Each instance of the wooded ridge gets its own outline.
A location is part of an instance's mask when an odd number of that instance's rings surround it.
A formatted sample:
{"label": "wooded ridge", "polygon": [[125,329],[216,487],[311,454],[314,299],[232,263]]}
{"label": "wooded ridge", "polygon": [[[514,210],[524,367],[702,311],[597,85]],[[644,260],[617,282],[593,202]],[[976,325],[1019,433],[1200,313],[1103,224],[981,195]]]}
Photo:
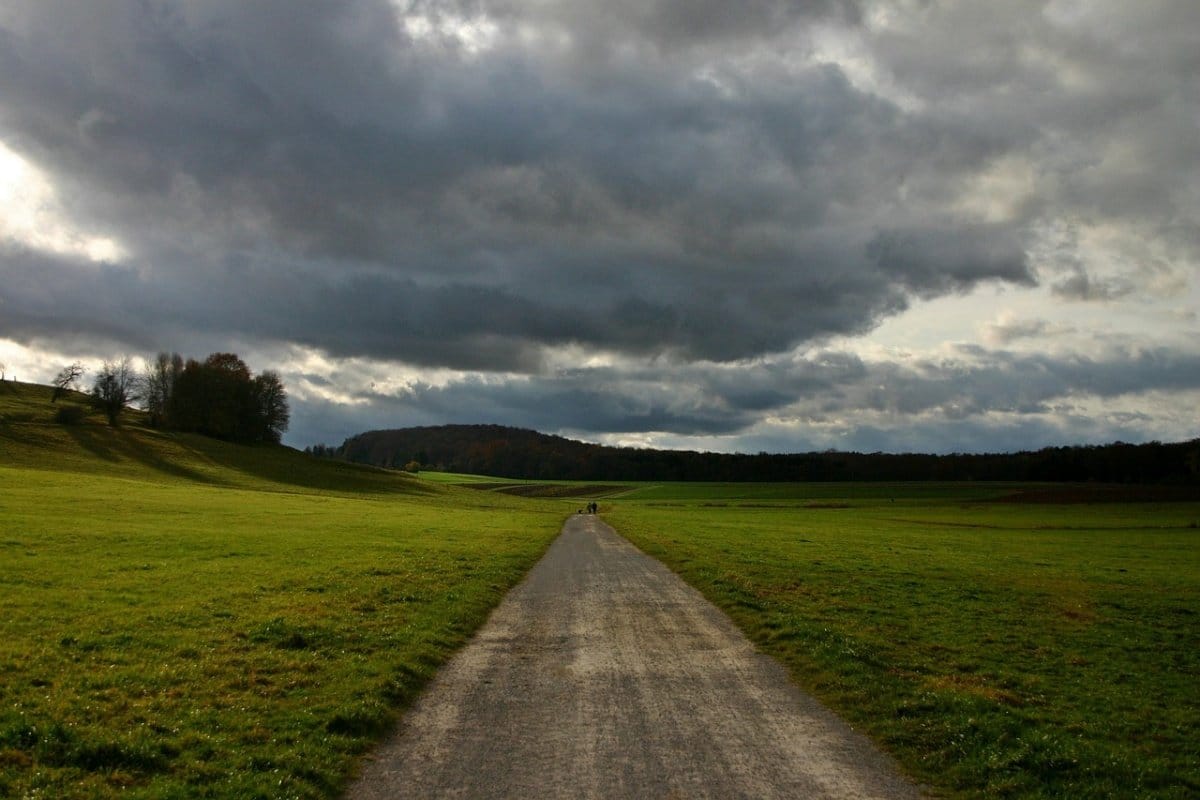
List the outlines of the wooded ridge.
{"label": "wooded ridge", "polygon": [[666,481],[1031,481],[1169,484],[1200,486],[1200,438],[1181,443],[1113,444],[1046,448],[1036,451],[988,454],[859,453],[830,451],[789,454],[732,454],[603,446],[517,428],[494,425],[448,425],[371,431],[348,438],[340,447],[318,445],[306,449],[310,454],[387,467],[469,473],[516,479]]}

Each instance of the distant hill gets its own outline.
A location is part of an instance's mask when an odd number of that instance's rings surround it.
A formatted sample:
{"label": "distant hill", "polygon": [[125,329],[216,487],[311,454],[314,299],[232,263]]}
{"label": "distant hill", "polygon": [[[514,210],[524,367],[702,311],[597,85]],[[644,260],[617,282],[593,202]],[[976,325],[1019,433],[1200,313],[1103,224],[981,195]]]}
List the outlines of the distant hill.
{"label": "distant hill", "polygon": [[1083,482],[1200,485],[1200,439],[1174,444],[1161,443],[1063,447],[1008,454],[956,454],[952,455],[828,452],[744,455],[600,446],[522,429],[493,425],[447,425],[371,431],[348,438],[339,448],[314,447],[315,454],[371,465],[398,468],[415,461],[423,468],[517,479],[652,481],[932,481],[978,480]]}

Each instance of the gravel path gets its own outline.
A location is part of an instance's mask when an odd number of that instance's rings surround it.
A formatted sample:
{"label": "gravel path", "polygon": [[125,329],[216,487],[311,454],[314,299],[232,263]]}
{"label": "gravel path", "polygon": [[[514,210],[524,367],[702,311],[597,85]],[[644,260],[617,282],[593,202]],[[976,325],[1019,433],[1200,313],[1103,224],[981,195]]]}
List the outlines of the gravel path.
{"label": "gravel path", "polygon": [[730,620],[658,562],[642,554],[594,515],[572,517],[542,560],[505,599],[479,633],[440,673],[405,717],[393,738],[372,755],[347,797],[353,800],[400,798],[917,798],[920,794],[872,744],[795,687],[775,662],[757,653]]}

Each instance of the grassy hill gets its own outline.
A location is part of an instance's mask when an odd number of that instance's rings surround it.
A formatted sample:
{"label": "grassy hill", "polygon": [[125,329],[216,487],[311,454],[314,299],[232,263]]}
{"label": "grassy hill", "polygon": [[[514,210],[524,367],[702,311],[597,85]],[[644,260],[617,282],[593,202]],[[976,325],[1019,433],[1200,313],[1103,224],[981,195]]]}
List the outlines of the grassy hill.
{"label": "grassy hill", "polygon": [[[316,460],[284,446],[240,446],[198,435],[163,432],[147,427],[142,412],[126,410],[121,427],[110,428],[102,413],[91,410],[88,396],[72,391],[53,405],[51,387],[0,381],[0,458],[5,466],[85,474],[102,473],[111,477],[126,477],[137,481],[160,483],[175,480],[231,488],[282,491],[298,489],[359,494],[428,494],[434,489],[397,472],[362,465]],[[76,423],[62,424],[55,419],[64,409],[76,409],[83,415]]]}
{"label": "grassy hill", "polygon": [[[249,447],[146,429],[135,412],[116,430],[86,410],[84,396],[73,395],[51,406],[50,388],[0,381],[0,676],[0,797],[336,797],[362,751],[386,732],[396,713],[542,553],[572,507],[427,483],[395,472],[313,458],[277,445]],[[55,422],[60,406],[85,408],[73,425]]]}

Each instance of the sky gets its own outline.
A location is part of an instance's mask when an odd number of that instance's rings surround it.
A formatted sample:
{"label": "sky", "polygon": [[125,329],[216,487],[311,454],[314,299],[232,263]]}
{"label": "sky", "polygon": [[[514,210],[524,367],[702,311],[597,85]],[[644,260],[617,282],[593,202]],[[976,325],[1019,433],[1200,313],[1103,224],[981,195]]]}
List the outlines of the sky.
{"label": "sky", "polygon": [[95,370],[108,357],[237,352],[254,371],[279,371],[292,403],[288,445],[333,444],[364,430],[450,423],[501,423],[608,444],[724,451],[996,452],[1085,443],[1189,440],[1200,433],[1200,5],[1194,0],[909,1],[657,0],[0,0],[0,361],[8,378],[44,382],[75,359]]}

